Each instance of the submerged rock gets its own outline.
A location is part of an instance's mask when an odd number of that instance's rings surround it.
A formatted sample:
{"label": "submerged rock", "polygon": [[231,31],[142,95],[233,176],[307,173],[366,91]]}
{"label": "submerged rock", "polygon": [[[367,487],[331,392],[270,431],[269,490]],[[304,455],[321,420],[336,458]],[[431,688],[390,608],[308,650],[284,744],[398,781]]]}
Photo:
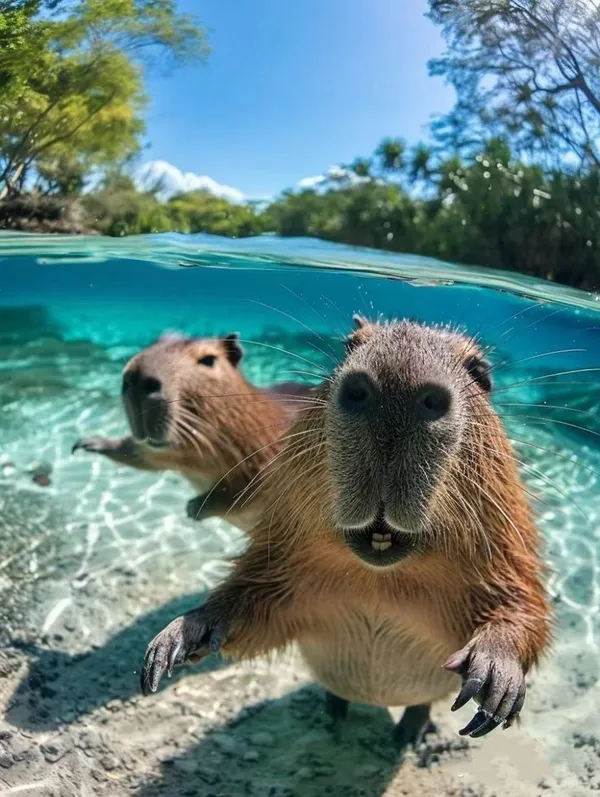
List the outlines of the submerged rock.
{"label": "submerged rock", "polygon": [[53,466],[49,463],[44,461],[35,464],[29,471],[32,475],[37,476],[43,476],[48,477],[52,474]]}
{"label": "submerged rock", "polygon": [[53,469],[51,464],[47,462],[38,462],[29,471],[33,482],[39,486],[43,487],[47,487],[51,485],[51,481],[50,476]]}
{"label": "submerged rock", "polygon": [[39,486],[43,487],[47,487],[51,485],[51,480],[46,475],[40,474],[33,474],[32,481]]}

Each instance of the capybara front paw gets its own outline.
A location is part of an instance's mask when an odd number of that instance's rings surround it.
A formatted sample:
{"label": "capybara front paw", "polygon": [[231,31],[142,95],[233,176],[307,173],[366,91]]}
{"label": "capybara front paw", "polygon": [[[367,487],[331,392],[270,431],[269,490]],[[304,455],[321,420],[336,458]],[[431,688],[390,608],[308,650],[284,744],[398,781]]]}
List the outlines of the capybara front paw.
{"label": "capybara front paw", "polygon": [[223,622],[209,617],[201,608],[176,618],[159,633],[147,647],[141,678],[141,691],[146,695],[157,690],[160,681],[165,672],[170,676],[174,667],[183,663],[191,657],[197,662],[211,653],[218,653],[225,638],[225,626]]}
{"label": "capybara front paw", "polygon": [[80,449],[90,452],[97,453],[104,453],[110,449],[110,442],[108,439],[97,436],[91,436],[93,437],[81,438],[72,447],[71,453],[74,453]]}
{"label": "capybara front paw", "polygon": [[509,728],[519,714],[523,706],[526,693],[525,673],[515,651],[508,651],[504,648],[494,651],[488,647],[475,643],[467,646],[449,658],[444,666],[462,676],[463,682],[462,688],[452,707],[453,711],[458,710],[473,698],[480,705],[474,717],[459,733],[464,736],[468,735],[474,738],[482,737],[501,725],[505,728]]}
{"label": "capybara front paw", "polygon": [[206,501],[204,495],[200,495],[188,501],[186,507],[187,517],[193,520],[200,520],[201,516],[202,510]]}

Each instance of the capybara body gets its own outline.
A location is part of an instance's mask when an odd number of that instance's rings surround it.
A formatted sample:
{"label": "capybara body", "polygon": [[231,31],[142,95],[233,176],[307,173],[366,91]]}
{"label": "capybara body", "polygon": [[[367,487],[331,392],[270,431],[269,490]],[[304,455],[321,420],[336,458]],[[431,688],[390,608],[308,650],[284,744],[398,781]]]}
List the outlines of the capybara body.
{"label": "capybara body", "polygon": [[346,359],[315,394],[312,407],[296,422],[284,453],[264,484],[265,494],[274,507],[254,528],[252,542],[227,579],[212,592],[204,606],[172,621],[149,645],[142,677],[143,690],[155,690],[163,672],[191,657],[194,661],[217,649],[237,658],[254,657],[296,642],[317,679],[328,691],[328,704],[333,714],[344,714],[347,701],[408,707],[396,731],[401,743],[416,742],[429,726],[429,705],[460,688],[454,709],[474,698],[480,707],[462,733],[478,736],[514,721],[524,704],[526,675],[549,645],[551,617],[544,586],[539,539],[507,437],[490,402],[490,367],[475,341],[454,331],[404,321],[376,324],[357,318],[357,330],[348,337]]}
{"label": "capybara body", "polygon": [[125,367],[122,378],[122,397],[131,435],[116,439],[89,437],[78,441],[73,448],[103,454],[116,463],[148,471],[174,470],[180,473],[200,494],[188,503],[188,515],[196,519],[225,515],[228,521],[247,531],[251,529],[261,511],[261,494],[254,482],[262,470],[280,451],[289,427],[304,405],[309,388],[303,384],[283,383],[267,390],[257,388],[246,379],[239,366],[244,354],[236,333],[215,338],[195,338],[170,332],[133,357]]}

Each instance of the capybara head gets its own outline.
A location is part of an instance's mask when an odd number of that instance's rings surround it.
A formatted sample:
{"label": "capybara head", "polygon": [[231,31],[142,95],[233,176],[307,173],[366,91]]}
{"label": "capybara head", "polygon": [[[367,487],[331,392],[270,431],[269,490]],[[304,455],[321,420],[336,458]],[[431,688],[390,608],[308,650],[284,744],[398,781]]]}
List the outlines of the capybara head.
{"label": "capybara head", "polygon": [[184,447],[204,438],[219,437],[219,419],[236,398],[248,392],[247,384],[238,367],[244,353],[236,333],[214,338],[194,338],[170,332],[160,337],[157,342],[135,355],[125,366],[122,381],[122,397],[131,431],[135,439],[155,448]]}
{"label": "capybara head", "polygon": [[[390,567],[448,525],[446,515],[456,509],[461,498],[455,481],[465,473],[465,460],[472,458],[482,416],[493,416],[488,395],[491,389],[490,366],[473,340],[450,330],[411,322],[369,323],[356,315],[357,329],[348,337],[346,357],[331,379],[325,413],[325,430],[333,492],[332,521],[353,553],[373,567]],[[447,498],[454,488],[452,502]]]}

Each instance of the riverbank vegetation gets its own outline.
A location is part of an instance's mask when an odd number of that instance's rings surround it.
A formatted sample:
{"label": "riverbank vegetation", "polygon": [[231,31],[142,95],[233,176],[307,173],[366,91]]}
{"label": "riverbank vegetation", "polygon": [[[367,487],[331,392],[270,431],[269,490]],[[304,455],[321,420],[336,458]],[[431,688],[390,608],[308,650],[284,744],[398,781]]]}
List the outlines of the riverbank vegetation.
{"label": "riverbank vegetation", "polygon": [[431,256],[462,263],[513,270],[587,289],[600,288],[600,10],[586,0],[429,0],[430,18],[441,27],[448,47],[444,55],[430,64],[431,74],[444,77],[456,88],[457,103],[449,114],[434,121],[429,144],[408,148],[401,138],[385,138],[373,154],[332,170],[309,188],[285,191],[269,203],[233,203],[200,190],[165,198],[160,184],[141,188],[133,176],[144,130],[144,81],[148,70],[204,60],[209,52],[203,30],[191,17],[177,13],[175,0],[15,0],[0,4],[0,227],[120,235],[173,231],[243,237],[270,232],[285,236],[309,236],[342,243]]}

